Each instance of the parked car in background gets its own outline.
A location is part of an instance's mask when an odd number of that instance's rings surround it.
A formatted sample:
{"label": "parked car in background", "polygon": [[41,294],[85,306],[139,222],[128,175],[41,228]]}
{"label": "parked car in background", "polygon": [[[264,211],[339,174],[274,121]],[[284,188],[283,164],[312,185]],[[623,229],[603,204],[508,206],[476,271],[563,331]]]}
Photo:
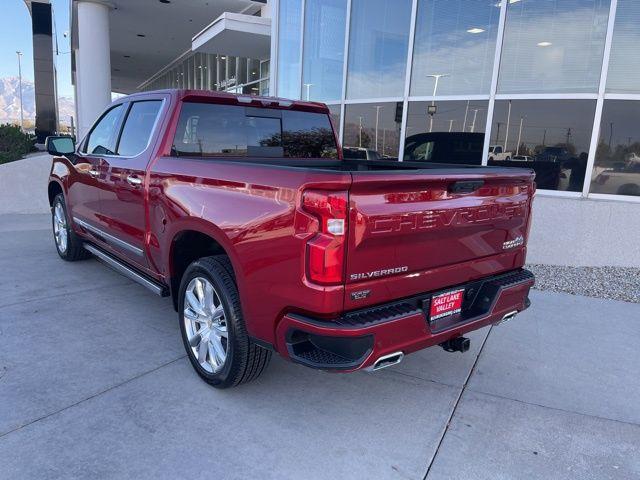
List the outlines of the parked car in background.
{"label": "parked car in background", "polygon": [[631,162],[626,165],[616,168],[607,169],[598,174],[592,181],[591,192],[596,193],[616,194],[621,195],[640,196],[640,162]]}
{"label": "parked car in background", "polygon": [[274,352],[301,365],[331,371],[376,370],[399,363],[406,354],[434,345],[462,353],[469,348],[468,332],[512,318],[530,305],[528,295],[535,278],[524,267],[535,184],[532,170],[342,158],[326,105],[314,103],[213,92],[167,90],[122,97],[109,106],[77,147],[69,137],[49,137],[46,148],[54,156],[48,187],[55,244],[60,258],[72,262],[92,255],[158,295],[171,297],[178,316],[184,346],[193,367],[205,381],[219,388],[231,387],[258,377]]}
{"label": "parked car in background", "polygon": [[530,156],[522,155],[514,155],[512,159],[512,160],[517,161],[522,161],[529,162],[534,160],[534,158]]}
{"label": "parked car in background", "polygon": [[[413,135],[406,138],[403,160],[408,161],[472,165],[482,165],[484,133],[456,132],[434,132]],[[488,166],[513,167],[519,167],[531,169],[536,173],[536,184],[539,188],[553,190],[569,185],[569,172],[564,172],[565,178],[561,178],[563,174],[561,163],[538,161],[534,158],[526,157],[526,159],[511,158],[507,160],[488,159]]]}
{"label": "parked car in background", "polygon": [[499,145],[491,145],[489,147],[488,160],[494,160],[498,161],[503,160],[509,161],[512,157],[512,152],[505,151],[503,146]]}

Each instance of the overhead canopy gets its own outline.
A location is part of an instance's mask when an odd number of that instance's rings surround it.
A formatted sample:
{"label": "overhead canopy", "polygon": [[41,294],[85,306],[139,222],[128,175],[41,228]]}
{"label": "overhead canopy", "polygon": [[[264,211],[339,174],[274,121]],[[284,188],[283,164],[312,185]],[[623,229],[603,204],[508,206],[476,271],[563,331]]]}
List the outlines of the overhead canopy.
{"label": "overhead canopy", "polygon": [[225,12],[192,39],[192,50],[203,53],[224,53],[232,56],[256,59],[265,59],[269,57],[270,49],[271,19],[243,14]]}
{"label": "overhead canopy", "polygon": [[[127,93],[133,92],[142,83],[185,52],[191,50],[193,37],[208,26],[215,19],[227,12],[243,12],[251,15],[259,11],[265,4],[265,0],[171,0],[167,1],[155,0],[109,0],[101,2],[112,7],[109,15],[111,76],[112,90],[116,92]],[[77,49],[77,18],[76,11],[78,0],[72,0],[72,35],[73,49]],[[232,56],[232,52],[219,51],[214,53],[226,53]]]}

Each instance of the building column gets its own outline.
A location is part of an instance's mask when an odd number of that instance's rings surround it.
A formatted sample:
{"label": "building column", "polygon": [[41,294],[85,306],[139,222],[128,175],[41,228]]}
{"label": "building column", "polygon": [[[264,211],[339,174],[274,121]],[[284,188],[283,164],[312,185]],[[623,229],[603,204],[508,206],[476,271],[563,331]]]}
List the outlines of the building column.
{"label": "building column", "polygon": [[78,128],[77,139],[79,140],[86,135],[94,122],[103,111],[111,102],[111,76],[109,18],[110,8],[108,4],[92,0],[79,0],[77,4],[77,47],[74,52],[75,60],[75,92],[77,124]]}
{"label": "building column", "polygon": [[47,136],[56,134],[58,126],[56,76],[53,51],[52,8],[49,3],[33,2],[31,6],[33,45],[34,76],[36,113],[35,124],[35,132],[38,144],[44,144]]}

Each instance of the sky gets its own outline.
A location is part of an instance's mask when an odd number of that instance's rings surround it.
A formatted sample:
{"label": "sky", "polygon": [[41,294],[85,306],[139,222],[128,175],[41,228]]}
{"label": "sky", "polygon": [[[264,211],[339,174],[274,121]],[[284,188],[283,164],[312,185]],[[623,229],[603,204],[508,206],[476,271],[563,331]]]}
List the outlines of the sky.
{"label": "sky", "polygon": [[[18,64],[16,51],[22,51],[22,70],[23,78],[33,81],[33,61],[31,23],[30,14],[23,0],[0,0],[3,20],[3,26],[0,30],[0,78],[18,76]],[[58,94],[62,96],[73,97],[73,88],[71,84],[70,49],[70,37],[64,38],[63,33],[70,31],[69,20],[69,0],[51,0],[53,10],[59,54],[56,58],[58,77]]]}

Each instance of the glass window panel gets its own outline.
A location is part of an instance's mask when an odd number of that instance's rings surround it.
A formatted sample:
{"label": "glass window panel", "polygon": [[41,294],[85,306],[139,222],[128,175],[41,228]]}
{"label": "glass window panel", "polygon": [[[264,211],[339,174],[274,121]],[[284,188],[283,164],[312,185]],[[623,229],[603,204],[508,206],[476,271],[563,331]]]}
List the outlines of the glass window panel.
{"label": "glass window panel", "polygon": [[202,80],[204,67],[207,66],[203,64],[203,57],[200,53],[196,53],[194,57],[194,89],[203,89],[203,84]]}
{"label": "glass window panel", "polygon": [[299,158],[337,158],[337,148],[334,133],[328,115],[295,111],[285,111],[282,116],[283,130],[282,134],[285,156]]}
{"label": "glass window panel", "polygon": [[638,126],[640,122],[640,102],[627,100],[605,100],[603,110],[599,133],[598,147],[597,147],[590,191],[594,193],[640,196],[640,130]]}
{"label": "glass window panel", "polygon": [[134,156],[143,152],[146,148],[149,142],[153,127],[159,112],[162,102],[158,100],[156,101],[143,101],[133,103],[125,121],[118,147],[118,154],[124,156]]}
{"label": "glass window panel", "polygon": [[638,79],[640,75],[640,2],[636,0],[618,0],[612,43],[606,89],[608,92],[621,93],[640,93],[640,83]]}
{"label": "glass window panel", "polygon": [[227,73],[226,64],[227,66],[226,56],[222,55],[217,56],[218,70],[218,80],[216,86],[217,90],[223,90],[225,87],[227,82],[226,79],[226,71]]}
{"label": "glass window panel", "polygon": [[430,75],[447,75],[439,79],[437,94],[445,95],[468,94],[489,94],[493,69],[497,31],[500,13],[499,2],[471,0],[419,0],[416,27],[411,86],[411,95],[424,96],[433,94],[434,80]]}
{"label": "glass window panel", "polygon": [[329,110],[332,123],[335,130],[336,136],[338,136],[340,132],[340,124],[341,108],[340,104],[334,104],[332,105],[328,105]]}
{"label": "glass window panel", "polygon": [[195,88],[194,87],[194,68],[193,57],[189,57],[186,61],[185,63],[186,73],[185,78],[186,76],[186,88],[191,89]]}
{"label": "glass window panel", "polygon": [[400,128],[402,117],[402,101],[376,104],[359,104],[345,105],[345,117],[343,149],[345,158],[377,159],[386,158],[397,158],[399,149]]}
{"label": "glass window panel", "polygon": [[595,100],[501,100],[495,102],[491,136],[491,144],[488,156],[490,165],[518,166],[532,168],[536,173],[537,188],[551,190],[582,191],[595,112]]}
{"label": "glass window panel", "polygon": [[411,0],[353,0],[352,5],[347,83],[347,97],[351,99],[394,97],[402,96],[404,90],[406,62],[411,11]]}
{"label": "glass window panel", "polygon": [[89,154],[115,154],[117,138],[118,136],[121,117],[124,109],[124,105],[120,104],[107,111],[93,128],[87,139],[86,144],[85,152]]}
{"label": "glass window panel", "polygon": [[252,82],[260,79],[260,60],[254,59],[248,59],[248,81]]}
{"label": "glass window panel", "polygon": [[346,24],[346,0],[307,0],[305,8],[305,22],[303,68],[303,94],[305,99],[328,101],[341,99],[344,55],[344,40]]}
{"label": "glass window panel", "polygon": [[238,71],[237,84],[239,85],[243,85],[249,82],[248,71],[248,59],[244,58],[237,58],[237,73]]}
{"label": "glass window panel", "polygon": [[195,103],[183,103],[172,149],[173,155],[178,156],[227,157],[233,156],[317,158],[337,158],[337,149],[328,115],[319,113],[262,109],[254,109],[237,106]]}
{"label": "glass window panel", "polygon": [[285,98],[299,99],[301,82],[300,75],[300,54],[301,22],[302,10],[301,6],[302,0],[280,0],[279,5],[278,42],[278,59],[277,66],[278,70],[277,81],[277,96]]}
{"label": "glass window panel", "polygon": [[231,88],[237,86],[238,82],[237,81],[237,57],[227,56],[227,83],[226,87]]}
{"label": "glass window panel", "polygon": [[500,93],[593,92],[597,92],[599,82],[610,4],[609,0],[510,0],[508,7],[500,68],[498,89]]}
{"label": "glass window panel", "polygon": [[433,111],[432,102],[410,102],[408,111],[405,146],[403,154],[404,161],[428,161],[440,163],[472,164],[480,165],[482,161],[488,106],[488,101],[436,101],[435,106],[435,114],[429,115],[429,108]]}

